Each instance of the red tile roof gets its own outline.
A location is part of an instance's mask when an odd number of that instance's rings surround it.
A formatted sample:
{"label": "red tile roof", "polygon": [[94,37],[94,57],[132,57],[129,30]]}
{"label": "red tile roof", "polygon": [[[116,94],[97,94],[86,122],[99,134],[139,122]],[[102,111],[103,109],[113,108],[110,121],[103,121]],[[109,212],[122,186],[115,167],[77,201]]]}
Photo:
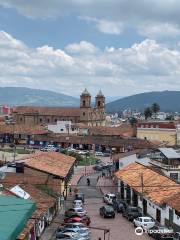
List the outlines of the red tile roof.
{"label": "red tile roof", "polygon": [[46,115],[63,116],[70,116],[79,117],[80,115],[80,108],[66,108],[48,107],[38,107],[22,106],[18,106],[20,107],[16,107],[13,111],[13,113],[22,114],[31,114]]}
{"label": "red tile roof", "polygon": [[23,134],[30,135],[39,134],[39,135],[48,133],[49,132],[44,126],[38,125],[32,125],[34,126],[26,125],[20,125],[14,124],[16,125],[10,124],[6,124],[8,125],[0,125],[0,134],[10,133],[11,134],[15,133],[16,134]]}
{"label": "red tile roof", "polygon": [[31,154],[30,156],[23,159],[24,160],[24,164],[27,168],[28,167],[41,171],[52,174],[53,175],[61,177],[66,177],[72,167],[73,166],[76,159],[73,157],[69,156],[56,152],[37,152],[39,153]]}
{"label": "red tile roof", "polygon": [[143,176],[143,192],[146,197],[151,201],[159,205],[166,203],[168,201],[169,197],[180,193],[180,185],[166,177],[154,171],[153,170],[138,163],[132,163],[116,173],[116,177],[124,182],[134,189],[136,191],[140,193],[142,192],[142,188],[141,175]]}

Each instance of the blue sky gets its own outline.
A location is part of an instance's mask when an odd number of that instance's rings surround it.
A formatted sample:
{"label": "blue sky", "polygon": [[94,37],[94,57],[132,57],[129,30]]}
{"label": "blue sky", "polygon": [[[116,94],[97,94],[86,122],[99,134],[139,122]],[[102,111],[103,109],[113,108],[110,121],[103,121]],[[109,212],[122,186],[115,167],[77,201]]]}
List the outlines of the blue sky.
{"label": "blue sky", "polygon": [[180,8],[180,4],[178,0],[154,1],[156,0],[140,0],[135,2],[130,0],[56,0],[33,0],[29,1],[21,0],[0,0],[0,71],[1,69],[0,82],[1,86],[23,86],[51,90],[77,96],[86,86],[94,95],[100,87],[107,96],[125,96],[142,92],[165,90],[180,90],[180,85],[179,81],[180,73],[180,18],[179,14]]}

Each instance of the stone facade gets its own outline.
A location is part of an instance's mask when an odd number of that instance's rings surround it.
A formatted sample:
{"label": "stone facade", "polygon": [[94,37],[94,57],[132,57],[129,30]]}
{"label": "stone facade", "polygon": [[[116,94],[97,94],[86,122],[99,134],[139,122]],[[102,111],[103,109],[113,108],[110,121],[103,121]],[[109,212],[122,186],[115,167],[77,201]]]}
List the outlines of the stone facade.
{"label": "stone facade", "polygon": [[32,125],[45,124],[56,124],[58,120],[59,121],[70,121],[73,123],[83,123],[89,126],[101,126],[105,125],[105,98],[101,91],[97,94],[96,99],[95,107],[91,107],[91,96],[87,90],[85,89],[81,95],[80,98],[80,107],[78,108],[70,108],[36,107],[22,106],[15,108],[12,114],[14,119],[14,121],[18,124]]}

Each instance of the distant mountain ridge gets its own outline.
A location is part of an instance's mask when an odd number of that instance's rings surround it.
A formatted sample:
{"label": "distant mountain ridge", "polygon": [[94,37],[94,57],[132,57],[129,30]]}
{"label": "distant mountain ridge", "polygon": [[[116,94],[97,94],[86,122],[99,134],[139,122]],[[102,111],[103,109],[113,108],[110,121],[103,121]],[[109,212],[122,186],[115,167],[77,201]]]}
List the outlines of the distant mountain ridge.
{"label": "distant mountain ridge", "polygon": [[106,112],[110,112],[111,113],[116,112],[120,112],[128,108],[135,109],[142,111],[147,107],[152,105],[152,104],[156,102],[160,105],[161,111],[174,112],[180,112],[180,91],[164,91],[160,92],[151,92],[138,94],[122,98],[106,104]]}
{"label": "distant mountain ridge", "polygon": [[20,87],[0,87],[0,104],[7,104],[11,106],[21,106],[19,105],[28,106],[44,106],[63,107],[75,107],[79,106],[79,99],[74,97],[52,91],[35,89]]}

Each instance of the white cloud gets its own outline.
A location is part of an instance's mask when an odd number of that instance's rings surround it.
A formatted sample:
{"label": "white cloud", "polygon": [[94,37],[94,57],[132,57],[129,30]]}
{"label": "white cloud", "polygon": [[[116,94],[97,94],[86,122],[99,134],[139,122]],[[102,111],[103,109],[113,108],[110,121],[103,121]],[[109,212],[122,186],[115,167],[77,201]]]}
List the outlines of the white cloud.
{"label": "white cloud", "polygon": [[136,29],[138,28],[140,34],[146,37],[153,37],[156,39],[159,37],[170,37],[179,36],[180,20],[180,0],[140,0],[136,1],[128,0],[63,0],[33,0],[29,1],[25,0],[0,0],[0,5],[6,8],[13,8],[23,15],[30,18],[55,18],[60,16],[74,14],[72,15],[80,16],[87,21],[88,17],[90,22],[95,25],[98,30],[104,33],[113,34],[117,35],[121,33],[124,27],[124,26]]}
{"label": "white cloud", "polygon": [[98,48],[94,46],[94,45],[90,43],[85,41],[81,41],[80,43],[74,43],[70,44],[67,46],[66,47],[66,51],[70,53],[75,53],[88,54],[92,54],[98,51]]}
{"label": "white cloud", "polygon": [[108,34],[113,34],[118,35],[122,33],[123,29],[123,24],[120,22],[112,21],[104,19],[100,19],[89,17],[80,17],[80,19],[85,20],[90,23],[95,23],[95,26],[100,32]]}
{"label": "white cloud", "polygon": [[[179,81],[180,75],[180,50],[171,50],[164,46],[159,44],[154,40],[146,40],[140,43],[135,44],[129,48],[116,48],[112,46],[103,50],[98,49],[93,44],[86,42],[82,42],[69,45],[64,49],[55,49],[49,46],[43,46],[36,48],[30,48],[23,43],[4,32],[0,32],[0,73],[1,71],[0,82],[1,86],[22,86],[46,89],[69,93],[73,95],[78,95],[85,86],[93,92],[100,88],[108,95],[130,95],[138,92],[168,89],[169,90],[175,89],[180,90],[180,85]],[[87,54],[82,54],[84,50]]]}
{"label": "white cloud", "polygon": [[139,33],[143,36],[148,37],[152,39],[156,39],[160,40],[166,38],[175,38],[180,36],[180,26],[167,23],[142,23],[138,28]]}

